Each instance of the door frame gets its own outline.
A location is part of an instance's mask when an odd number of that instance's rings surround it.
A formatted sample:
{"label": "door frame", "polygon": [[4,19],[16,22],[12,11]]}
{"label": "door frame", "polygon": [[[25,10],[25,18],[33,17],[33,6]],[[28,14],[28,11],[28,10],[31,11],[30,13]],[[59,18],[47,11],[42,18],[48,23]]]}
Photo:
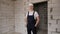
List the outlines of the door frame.
{"label": "door frame", "polygon": [[44,1],[42,2],[32,3],[35,4],[47,2],[47,32],[48,30],[48,1]]}

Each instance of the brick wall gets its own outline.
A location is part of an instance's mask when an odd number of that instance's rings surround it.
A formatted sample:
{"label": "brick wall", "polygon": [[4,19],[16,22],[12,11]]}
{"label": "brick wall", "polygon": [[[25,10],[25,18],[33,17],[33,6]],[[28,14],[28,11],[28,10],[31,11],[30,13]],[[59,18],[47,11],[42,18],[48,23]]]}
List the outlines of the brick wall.
{"label": "brick wall", "polygon": [[60,3],[59,5],[60,1],[60,0],[49,0],[48,3],[48,34],[60,34],[60,23],[59,25],[60,21]]}
{"label": "brick wall", "polygon": [[12,2],[9,0],[0,0],[0,34],[12,34],[13,31],[14,33],[14,13],[13,6],[13,2]]}
{"label": "brick wall", "polygon": [[25,17],[24,14],[25,14],[24,7],[24,1],[22,0],[17,0],[15,3],[15,33],[17,33],[18,34],[18,33],[22,34],[26,34],[26,30],[24,18]]}

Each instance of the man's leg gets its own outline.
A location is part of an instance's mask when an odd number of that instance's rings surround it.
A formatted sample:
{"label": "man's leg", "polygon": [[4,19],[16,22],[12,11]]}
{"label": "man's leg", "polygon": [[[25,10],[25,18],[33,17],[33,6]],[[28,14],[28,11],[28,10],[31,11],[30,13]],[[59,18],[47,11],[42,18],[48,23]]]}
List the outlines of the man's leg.
{"label": "man's leg", "polygon": [[31,29],[29,28],[27,28],[27,34],[31,34]]}
{"label": "man's leg", "polygon": [[36,27],[32,29],[33,34],[37,34],[36,29]]}

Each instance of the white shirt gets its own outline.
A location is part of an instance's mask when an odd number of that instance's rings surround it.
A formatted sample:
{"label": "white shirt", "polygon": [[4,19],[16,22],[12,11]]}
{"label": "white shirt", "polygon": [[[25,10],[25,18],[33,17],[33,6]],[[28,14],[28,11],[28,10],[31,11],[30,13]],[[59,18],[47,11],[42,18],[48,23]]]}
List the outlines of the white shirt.
{"label": "white shirt", "polygon": [[[34,19],[37,19],[35,18],[39,16],[36,10],[34,14]],[[33,12],[35,11],[29,11],[29,15],[33,15]],[[27,11],[26,16],[27,18],[28,13]]]}

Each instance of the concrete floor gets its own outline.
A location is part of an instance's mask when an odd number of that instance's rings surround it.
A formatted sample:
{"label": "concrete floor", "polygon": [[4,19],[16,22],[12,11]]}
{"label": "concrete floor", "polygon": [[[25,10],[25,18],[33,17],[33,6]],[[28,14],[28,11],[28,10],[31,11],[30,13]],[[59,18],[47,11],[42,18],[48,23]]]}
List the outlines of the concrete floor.
{"label": "concrete floor", "polygon": [[[47,34],[47,32],[45,31],[41,31],[36,34]],[[13,34],[22,34],[20,33],[14,32],[16,33]]]}
{"label": "concrete floor", "polygon": [[[41,28],[41,30],[36,33],[39,34],[47,34],[47,31],[46,30],[42,30]],[[15,32],[12,34],[20,34],[22,33]]]}
{"label": "concrete floor", "polygon": [[38,34],[47,34],[47,31],[45,30],[40,30],[40,31],[36,33]]}

